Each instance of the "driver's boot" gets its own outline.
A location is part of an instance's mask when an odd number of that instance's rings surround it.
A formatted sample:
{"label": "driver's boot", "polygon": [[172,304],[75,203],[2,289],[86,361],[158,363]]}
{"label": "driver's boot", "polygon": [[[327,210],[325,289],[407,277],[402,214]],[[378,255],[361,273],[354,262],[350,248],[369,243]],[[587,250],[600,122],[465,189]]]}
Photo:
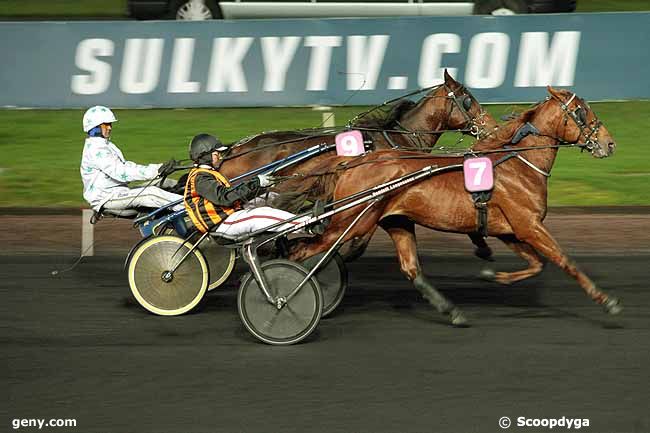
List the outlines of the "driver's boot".
{"label": "driver's boot", "polygon": [[[329,224],[329,220],[322,220],[315,223],[307,228],[308,233],[315,235],[322,235],[326,229]],[[314,203],[312,211],[312,216],[317,217],[325,213],[325,205],[321,200],[317,199]]]}

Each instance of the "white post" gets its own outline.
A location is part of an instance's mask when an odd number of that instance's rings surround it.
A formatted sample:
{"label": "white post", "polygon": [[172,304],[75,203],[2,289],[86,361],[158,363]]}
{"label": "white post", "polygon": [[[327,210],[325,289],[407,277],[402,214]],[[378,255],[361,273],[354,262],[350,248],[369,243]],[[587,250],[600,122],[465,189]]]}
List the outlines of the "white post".
{"label": "white post", "polygon": [[323,113],[322,114],[322,123],[323,127],[335,127],[335,116],[333,112],[325,112]]}
{"label": "white post", "polygon": [[90,221],[93,214],[93,209],[82,209],[82,226],[81,249],[81,256],[94,256],[94,228]]}

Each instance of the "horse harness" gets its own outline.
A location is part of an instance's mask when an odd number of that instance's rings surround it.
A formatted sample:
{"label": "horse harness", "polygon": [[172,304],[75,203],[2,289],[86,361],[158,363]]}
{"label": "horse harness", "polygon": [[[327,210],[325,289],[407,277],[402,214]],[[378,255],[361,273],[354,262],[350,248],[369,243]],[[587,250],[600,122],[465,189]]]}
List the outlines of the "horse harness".
{"label": "horse harness", "polygon": [[[477,228],[476,233],[485,238],[488,236],[488,203],[492,196],[492,190],[485,191],[473,192],[471,194],[472,201],[477,212]],[[513,150],[512,152],[504,156],[493,163],[493,167],[496,167],[502,163],[512,158],[524,158],[519,155],[519,152]],[[525,158],[524,161],[530,164]],[[521,130],[525,125],[520,128]]]}
{"label": "horse harness", "polygon": [[[484,119],[487,112],[482,109],[476,116],[472,116],[469,112],[473,102],[472,97],[465,92],[465,88],[461,87],[462,95],[458,95],[446,84],[442,84],[447,92],[446,96],[432,96],[426,95],[422,98],[443,98],[450,99],[452,103],[447,114],[448,119],[450,117],[455,107],[462,113],[466,120],[466,125],[464,129],[450,130],[457,132],[466,132],[478,139],[484,132],[486,123]],[[444,129],[440,130],[422,131],[414,131],[402,125],[399,120],[395,120],[395,124],[402,129],[392,130],[383,129],[379,131],[363,128],[358,128],[370,132],[381,132],[381,134],[391,148],[397,150],[406,148],[398,144],[391,138],[389,133],[395,133],[405,135],[412,141],[418,140],[414,142],[414,148],[418,150],[426,149],[428,147],[422,144],[422,135],[435,135],[451,131]]]}
{"label": "horse harness", "polygon": [[[559,102],[562,109],[565,113],[564,120],[565,127],[570,117],[579,128],[581,136],[585,137],[585,144],[580,147],[591,152],[596,148],[603,149],[598,141],[593,139],[602,124],[601,120],[597,119],[588,124],[585,111],[583,107],[579,104],[572,112],[568,107],[576,96],[575,92],[566,103],[554,97]],[[492,190],[471,193],[473,205],[477,210],[477,233],[483,237],[488,237],[488,219],[487,206],[492,194]],[[538,173],[548,178],[551,174],[539,168],[522,156],[520,151],[513,151],[496,161],[493,165],[493,168],[504,162],[512,158],[516,158]],[[527,122],[514,133],[510,143],[515,144],[519,143],[522,139],[529,135],[542,135],[538,129],[530,122]],[[561,141],[558,138],[554,137],[557,141]]]}
{"label": "horse harness", "polygon": [[[477,211],[477,233],[483,237],[488,237],[488,220],[487,205],[492,195],[492,190],[487,191],[471,192],[472,201]],[[512,158],[517,158],[533,170],[546,177],[550,177],[550,173],[543,170],[536,166],[521,155],[521,151],[512,150],[512,151],[498,160],[492,165],[495,167]],[[511,139],[510,144],[517,144],[524,138],[529,135],[540,135],[540,132],[531,122],[527,122],[516,130]],[[509,147],[505,147],[505,150],[509,150]]]}

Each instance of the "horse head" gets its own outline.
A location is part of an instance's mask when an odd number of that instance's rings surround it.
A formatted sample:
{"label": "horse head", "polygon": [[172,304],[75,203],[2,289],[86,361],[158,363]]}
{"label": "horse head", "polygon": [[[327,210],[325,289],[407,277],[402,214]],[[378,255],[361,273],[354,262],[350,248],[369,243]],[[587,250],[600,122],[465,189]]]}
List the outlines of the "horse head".
{"label": "horse head", "polygon": [[431,94],[435,99],[442,100],[446,106],[444,110],[447,114],[446,125],[447,129],[453,129],[466,130],[472,135],[479,139],[486,135],[498,125],[493,117],[488,113],[483,108],[477,100],[466,87],[452,77],[445,68],[444,75],[444,83]]}
{"label": "horse head", "polygon": [[588,103],[574,93],[561,89],[556,89],[546,86],[550,96],[545,105],[551,105],[559,120],[555,129],[556,136],[563,141],[572,144],[576,144],[586,149],[596,158],[604,158],[614,153],[616,144],[612,136],[590,107]]}

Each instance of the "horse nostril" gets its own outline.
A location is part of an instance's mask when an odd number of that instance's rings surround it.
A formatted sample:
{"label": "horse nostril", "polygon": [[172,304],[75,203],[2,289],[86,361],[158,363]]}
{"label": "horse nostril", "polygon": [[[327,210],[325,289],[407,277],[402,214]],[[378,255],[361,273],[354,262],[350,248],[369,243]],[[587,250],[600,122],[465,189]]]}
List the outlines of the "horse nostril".
{"label": "horse nostril", "polygon": [[608,147],[609,153],[614,153],[616,145],[614,142],[610,142],[609,144],[608,142]]}

